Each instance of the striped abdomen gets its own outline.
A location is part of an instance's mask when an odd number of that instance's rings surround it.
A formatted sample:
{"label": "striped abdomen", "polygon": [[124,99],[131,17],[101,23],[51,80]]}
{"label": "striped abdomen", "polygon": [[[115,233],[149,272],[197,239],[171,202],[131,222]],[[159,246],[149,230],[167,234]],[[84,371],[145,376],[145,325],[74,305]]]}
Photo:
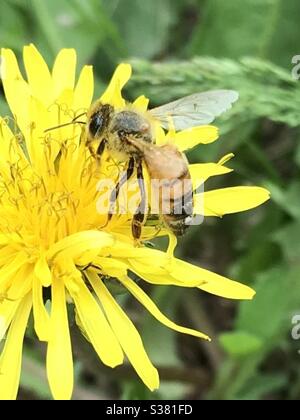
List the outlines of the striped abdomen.
{"label": "striped abdomen", "polygon": [[160,147],[154,146],[148,149],[144,155],[145,160],[151,179],[151,191],[155,198],[151,200],[151,204],[156,206],[156,210],[160,213],[166,225],[174,234],[178,236],[183,234],[188,226],[193,216],[193,186],[188,167],[187,161],[184,155],[179,152],[175,146],[171,145],[165,145]]}

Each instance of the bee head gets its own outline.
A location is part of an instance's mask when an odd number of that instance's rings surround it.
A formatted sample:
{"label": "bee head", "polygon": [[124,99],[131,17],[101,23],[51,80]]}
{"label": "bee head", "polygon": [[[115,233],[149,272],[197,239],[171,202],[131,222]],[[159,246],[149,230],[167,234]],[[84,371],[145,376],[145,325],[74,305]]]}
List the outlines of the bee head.
{"label": "bee head", "polygon": [[94,138],[100,138],[104,131],[108,126],[110,121],[111,115],[113,108],[109,105],[100,105],[92,114],[89,118],[88,128],[88,132],[91,137]]}

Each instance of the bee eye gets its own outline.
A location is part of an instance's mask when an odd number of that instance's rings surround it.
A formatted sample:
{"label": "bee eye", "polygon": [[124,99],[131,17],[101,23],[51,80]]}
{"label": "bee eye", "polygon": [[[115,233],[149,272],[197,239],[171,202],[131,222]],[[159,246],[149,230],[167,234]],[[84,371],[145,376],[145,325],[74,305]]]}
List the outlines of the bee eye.
{"label": "bee eye", "polygon": [[100,136],[102,133],[104,129],[104,120],[103,115],[98,112],[91,116],[89,126],[89,130],[90,134],[94,137]]}

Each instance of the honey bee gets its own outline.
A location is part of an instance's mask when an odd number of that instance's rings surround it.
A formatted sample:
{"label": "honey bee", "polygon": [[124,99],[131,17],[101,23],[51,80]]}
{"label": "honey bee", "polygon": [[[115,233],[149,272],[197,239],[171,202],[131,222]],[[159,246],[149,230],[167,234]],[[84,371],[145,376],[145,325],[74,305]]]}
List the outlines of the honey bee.
{"label": "honey bee", "polygon": [[[142,163],[144,162],[151,180],[161,181],[158,186],[159,212],[167,228],[171,230],[177,236],[182,235],[193,217],[193,188],[186,158],[173,144],[167,144],[160,146],[156,145],[153,130],[153,121],[158,120],[163,128],[167,129],[171,120],[176,130],[181,130],[195,126],[209,124],[218,116],[230,108],[232,104],[238,99],[238,93],[231,90],[213,90],[187,96],[164,105],[152,109],[142,114],[132,108],[116,109],[108,104],[104,104],[99,101],[93,104],[87,114],[86,134],[87,144],[94,156],[99,160],[105,148],[116,155],[119,160],[127,162],[127,169],[112,191],[109,204],[108,221],[113,217],[115,203],[121,188],[132,176],[136,170],[137,179],[141,195],[141,201],[133,217],[132,226],[132,233],[135,240],[140,238],[142,228],[148,213]],[[162,192],[163,188],[171,191],[166,199]],[[164,211],[169,203],[169,211]],[[92,148],[92,144],[96,144],[96,148]]]}

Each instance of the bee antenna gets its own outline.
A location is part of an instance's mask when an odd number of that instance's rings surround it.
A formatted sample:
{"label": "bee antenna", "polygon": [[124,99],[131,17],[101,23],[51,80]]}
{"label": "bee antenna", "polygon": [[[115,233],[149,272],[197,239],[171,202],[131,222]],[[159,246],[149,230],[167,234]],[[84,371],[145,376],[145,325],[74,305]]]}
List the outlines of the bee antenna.
{"label": "bee antenna", "polygon": [[72,122],[74,122],[79,118],[87,114],[87,112],[84,112],[78,115],[72,119]]}
{"label": "bee antenna", "polygon": [[46,133],[53,130],[63,127],[73,124],[86,124],[86,122],[81,121],[77,121],[77,119],[87,114],[84,112],[75,117],[68,123],[63,124],[49,128],[43,131]]}

